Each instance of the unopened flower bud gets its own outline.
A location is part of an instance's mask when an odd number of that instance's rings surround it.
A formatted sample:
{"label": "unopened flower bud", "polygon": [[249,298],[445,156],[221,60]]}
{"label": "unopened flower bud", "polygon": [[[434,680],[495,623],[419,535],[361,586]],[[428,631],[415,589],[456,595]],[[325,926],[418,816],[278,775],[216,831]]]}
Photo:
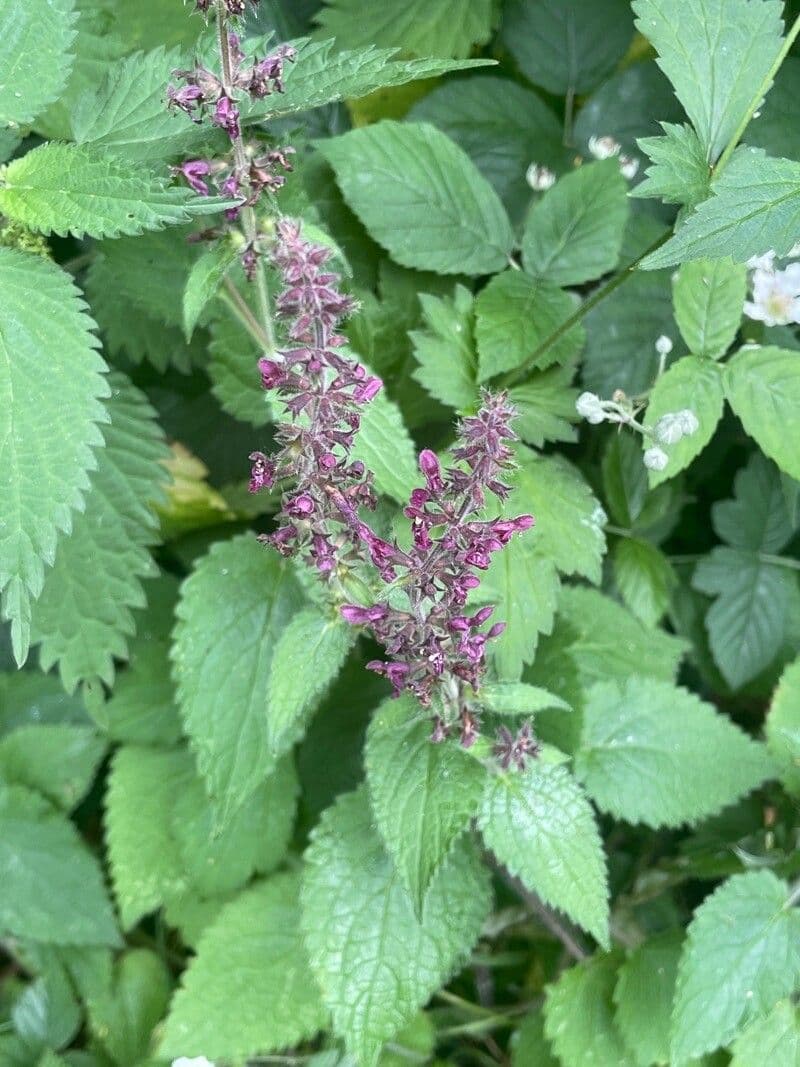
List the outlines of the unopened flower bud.
{"label": "unopened flower bud", "polygon": [[582,393],[578,398],[575,405],[578,414],[592,424],[599,424],[606,420],[606,413],[602,405],[600,398],[595,394],[587,391]]}
{"label": "unopened flower bud", "polygon": [[633,179],[637,174],[639,167],[639,158],[630,156],[621,153],[618,158],[619,162],[620,171],[623,177],[629,180]]}
{"label": "unopened flower bud", "polygon": [[610,136],[593,136],[589,138],[588,147],[591,154],[595,159],[602,160],[611,158],[619,153],[621,147],[620,143]]}
{"label": "unopened flower bud", "polygon": [[652,447],[644,452],[643,460],[646,467],[651,470],[658,471],[664,470],[668,462],[668,454],[658,447]]}
{"label": "unopened flower bud", "polygon": [[694,413],[691,409],[683,409],[677,413],[676,417],[680,420],[682,431],[685,436],[691,436],[699,429],[699,421]]}
{"label": "unopened flower bud", "polygon": [[535,163],[531,163],[526,172],[526,181],[530,188],[538,192],[545,191],[555,185],[556,177],[555,173],[545,166]]}
{"label": "unopened flower bud", "polygon": [[653,428],[653,432],[656,440],[665,445],[672,445],[678,442],[684,435],[683,424],[679,413],[667,413],[656,422]]}
{"label": "unopened flower bud", "polygon": [[658,355],[664,358],[670,354],[673,348],[673,341],[666,335],[661,334],[657,339],[655,343],[655,348]]}

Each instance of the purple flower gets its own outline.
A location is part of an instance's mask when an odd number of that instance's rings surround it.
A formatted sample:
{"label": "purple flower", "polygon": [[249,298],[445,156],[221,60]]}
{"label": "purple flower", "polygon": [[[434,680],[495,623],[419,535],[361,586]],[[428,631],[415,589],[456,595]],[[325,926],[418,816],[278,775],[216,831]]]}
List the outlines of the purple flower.
{"label": "purple flower", "polygon": [[364,625],[378,621],[386,617],[388,610],[387,605],[379,604],[366,608],[355,605],[348,604],[341,607],[340,612],[345,621],[354,625]]}
{"label": "purple flower", "polygon": [[217,101],[212,118],[213,123],[223,129],[233,141],[240,136],[240,117],[239,110],[236,104],[230,97],[223,93]]}
{"label": "purple flower", "polygon": [[200,179],[210,174],[212,170],[211,162],[201,159],[186,161],[178,167],[173,169],[173,173],[180,173],[186,180],[192,189],[203,196],[209,196],[209,188],[207,184]]}
{"label": "purple flower", "polygon": [[252,494],[264,488],[270,489],[274,483],[275,473],[275,467],[271,460],[262,452],[254,451],[249,457],[252,465],[249,486],[249,490]]}
{"label": "purple flower", "polygon": [[524,770],[527,757],[537,757],[541,749],[533,736],[531,723],[525,723],[515,736],[504,726],[500,727],[493,753],[499,758],[502,768],[508,770],[513,764],[520,771]]}
{"label": "purple flower", "polygon": [[204,95],[202,90],[198,85],[188,84],[178,89],[170,85],[167,89],[167,96],[168,106],[177,108],[190,115],[201,106],[204,101]]}

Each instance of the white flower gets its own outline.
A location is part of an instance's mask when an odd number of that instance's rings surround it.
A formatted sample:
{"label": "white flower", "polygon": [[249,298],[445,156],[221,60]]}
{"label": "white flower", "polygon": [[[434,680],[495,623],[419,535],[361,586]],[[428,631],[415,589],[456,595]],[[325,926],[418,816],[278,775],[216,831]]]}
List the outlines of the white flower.
{"label": "white flower", "polygon": [[759,256],[754,256],[749,259],[746,264],[749,269],[754,270],[758,269],[765,270],[772,270],[774,264],[775,252],[770,250]]}
{"label": "white flower", "polygon": [[603,407],[600,399],[596,394],[589,392],[583,392],[578,398],[575,405],[578,414],[585,418],[592,424],[598,424],[605,421],[606,413]]}
{"label": "white flower", "polygon": [[556,178],[555,173],[545,166],[535,163],[531,163],[526,172],[526,180],[529,186],[535,191],[544,191],[550,188],[555,184]]}
{"label": "white flower", "polygon": [[684,436],[692,436],[699,428],[699,421],[694,412],[690,409],[684,409],[676,413],[676,417],[680,422],[682,432]]}
{"label": "white flower", "polygon": [[664,358],[671,353],[673,346],[672,340],[666,335],[661,334],[657,339],[655,343],[655,348],[658,355]]}
{"label": "white flower", "polygon": [[605,136],[590,136],[588,143],[589,151],[594,158],[600,160],[608,159],[616,155],[620,152],[621,145],[612,137],[607,135]]}
{"label": "white flower", "polygon": [[171,1067],[215,1067],[214,1063],[202,1055],[197,1057],[180,1057],[172,1061]]}
{"label": "white flower", "polygon": [[638,171],[640,163],[639,159],[636,157],[620,154],[619,161],[620,171],[623,177],[629,180],[633,179],[636,175]]}
{"label": "white flower", "polygon": [[793,323],[800,323],[800,263],[793,263],[783,270],[767,270],[759,267],[753,273],[753,300],[744,302],[744,312],[749,318],[764,322],[767,326],[786,325]]}
{"label": "white flower", "polygon": [[668,455],[660,448],[656,447],[652,447],[644,452],[643,460],[646,467],[651,470],[660,471],[664,469],[668,462]]}

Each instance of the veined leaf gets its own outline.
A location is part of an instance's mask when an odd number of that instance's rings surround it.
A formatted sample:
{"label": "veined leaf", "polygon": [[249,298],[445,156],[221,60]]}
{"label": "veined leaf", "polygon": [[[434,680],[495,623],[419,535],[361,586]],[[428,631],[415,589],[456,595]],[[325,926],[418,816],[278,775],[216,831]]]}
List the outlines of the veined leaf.
{"label": "veined leaf", "polygon": [[613,996],[621,955],[615,953],[596,955],[563,972],[556,983],[548,987],[544,1006],[545,1032],[564,1067],[584,1067],[588,1059],[596,1067],[635,1067],[636,1061],[626,1048],[622,1037],[615,1024],[613,1005]]}
{"label": "veined leaf", "polygon": [[669,606],[671,591],[677,581],[674,569],[662,551],[650,542],[635,537],[621,537],[614,548],[613,557],[614,578],[623,600],[628,608],[648,626],[656,626]]}
{"label": "veined leaf", "polygon": [[466,409],[476,401],[478,393],[476,381],[476,361],[473,337],[473,296],[468,290],[460,284],[455,287],[452,299],[423,293],[419,297],[426,330],[414,330],[409,334],[414,347],[414,356],[419,365],[412,376],[435,398],[445,404],[458,410]]}
{"label": "veined leaf", "polygon": [[67,144],[52,142],[38,147],[9,164],[0,183],[0,209],[12,219],[42,233],[71,234],[75,236],[116,237],[122,234],[132,235],[190,221],[194,216],[219,212],[232,202],[222,197],[199,197],[187,188],[167,185],[165,180],[143,166],[133,169],[100,146]]}
{"label": "veined leaf", "polygon": [[768,1016],[754,1021],[734,1043],[731,1067],[759,1067],[766,1062],[773,1067],[794,1067],[800,1060],[800,1022],[797,1009],[789,998],[779,1002]]}
{"label": "veined leaf", "polygon": [[724,386],[729,402],[746,430],[756,441],[765,454],[775,461],[780,468],[795,478],[800,479],[800,420],[796,417],[800,406],[800,363],[795,352],[770,346],[743,349],[732,358],[725,367]]}
{"label": "veined leaf", "polygon": [[683,265],[679,270],[674,286],[675,317],[688,348],[693,355],[717,359],[724,355],[732,343],[740,325],[747,284],[746,268],[729,260],[699,260]]}
{"label": "veined leaf", "polygon": [[502,715],[531,715],[544,709],[557,709],[569,711],[571,707],[565,701],[544,689],[525,683],[490,682],[481,685],[478,695],[481,705],[491,712]]}
{"label": "veined leaf", "polygon": [[89,789],[106,750],[106,743],[92,727],[65,723],[21,725],[0,740],[0,775],[9,785],[20,785],[41,793],[64,810],[69,811],[81,801]]}
{"label": "veined leaf", "polygon": [[648,155],[652,162],[645,172],[645,178],[630,191],[630,196],[640,198],[657,198],[668,204],[686,204],[692,208],[708,197],[710,190],[711,171],[704,148],[693,128],[686,124],[663,122],[664,135],[638,139],[638,147]]}
{"label": "veined leaf", "polygon": [[206,307],[214,297],[226,274],[238,257],[238,252],[227,243],[220,241],[208,248],[194,263],[189,274],[183,297],[183,321],[184,333],[188,343]]}
{"label": "veined leaf", "polygon": [[0,126],[29,124],[62,92],[70,73],[73,57],[69,51],[75,37],[74,0],[28,0],[21,6],[13,0],[0,0],[0,69],[3,73],[0,88]]}
{"label": "veined leaf", "polygon": [[29,644],[31,601],[41,593],[44,581],[44,563],[53,564],[58,531],[70,531],[73,511],[80,508],[89,485],[88,472],[97,466],[91,449],[104,443],[97,424],[108,420],[99,399],[110,393],[102,375],[106,368],[91,332],[94,325],[69,277],[44,258],[0,248],[0,405],[0,496],[4,521],[0,530],[0,588],[3,617],[11,620],[14,652],[19,664],[25,660]]}
{"label": "veined leaf", "polygon": [[796,660],[785,670],[775,691],[765,727],[767,744],[781,770],[781,777],[787,789],[794,794],[800,794],[800,660]]}
{"label": "veined leaf", "polygon": [[322,816],[307,851],[302,895],[303,925],[312,967],[332,1016],[334,1031],[343,1038],[350,1053],[365,1067],[375,1067],[381,1043],[392,1038],[440,986],[447,981],[473,946],[491,904],[488,878],[471,847],[459,844],[440,868],[429,889],[421,919],[416,918],[412,901],[375,831],[365,791],[344,795]]}
{"label": "veined leaf", "polygon": [[616,1009],[615,1021],[628,1049],[633,1053],[637,1064],[668,1063],[669,1057],[671,1011],[682,941],[682,931],[678,930],[664,933],[649,939],[635,948],[619,970],[613,998]]}
{"label": "veined leaf", "polygon": [[345,198],[375,240],[385,248],[395,261],[405,266],[442,273],[479,275],[495,272],[506,264],[514,239],[509,220],[495,192],[462,150],[433,126],[385,121],[320,143],[319,148],[332,165]]}
{"label": "veined leaf", "polygon": [[[104,430],[105,446],[98,454],[98,468],[92,475],[84,512],[74,517],[71,534],[60,538],[52,570],[47,573],[41,595],[33,606],[31,628],[33,642],[40,643],[40,661],[45,671],[57,663],[65,687],[71,692],[79,681],[99,677],[110,685],[114,676],[113,658],[126,658],[127,640],[136,627],[130,610],[146,603],[140,579],[153,576],[157,570],[148,549],[158,538],[158,521],[152,505],[164,499],[163,486],[168,476],[162,462],[169,456],[153,410],[142,394],[117,372],[108,379],[113,390],[107,406],[111,422]],[[85,570],[85,560],[93,561],[90,570]]]}

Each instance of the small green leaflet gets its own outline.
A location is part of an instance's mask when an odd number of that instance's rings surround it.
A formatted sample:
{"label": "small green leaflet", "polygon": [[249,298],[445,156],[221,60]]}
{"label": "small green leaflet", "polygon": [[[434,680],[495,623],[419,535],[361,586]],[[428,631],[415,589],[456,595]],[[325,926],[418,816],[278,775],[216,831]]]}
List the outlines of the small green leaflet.
{"label": "small green leaflet", "polygon": [[[103,377],[106,367],[98,352],[93,323],[70,277],[44,258],[0,248],[0,404],[0,497],[4,501],[0,543],[0,592],[2,596],[2,617],[12,621],[12,641],[17,662],[25,662],[29,645],[31,601],[41,594],[45,575],[44,565],[54,562],[58,533],[71,530],[73,511],[81,508],[89,482],[88,473],[98,465],[92,450],[104,442],[97,424],[109,420],[99,399],[107,397],[110,390]],[[42,367],[47,366],[47,389],[43,388]]]}
{"label": "small green leaflet", "polygon": [[467,828],[478,807],[483,792],[485,773],[481,765],[454,742],[431,743],[431,720],[410,696],[385,702],[375,711],[368,733],[365,751],[366,773],[372,807],[380,834],[413,899],[417,915],[421,917],[427,888],[457,839]]}
{"label": "small green leaflet", "polygon": [[540,449],[545,441],[575,442],[579,436],[573,424],[580,419],[574,406],[580,391],[571,385],[575,372],[575,365],[569,363],[565,366],[555,366],[543,371],[533,371],[528,374],[524,383],[509,390],[509,398],[518,413],[513,426],[522,440]]}
{"label": "small green leaflet", "polygon": [[51,142],[38,147],[8,164],[0,183],[0,209],[12,219],[38,232],[101,238],[136,234],[190,221],[194,216],[215,213],[230,205],[232,201],[221,197],[199,197],[186,187],[168,186],[166,180],[142,165],[134,168],[111,155],[102,147]]}
{"label": "small green leaflet", "polygon": [[419,365],[412,375],[432,397],[457,410],[467,409],[476,401],[478,394],[476,379],[476,359],[473,336],[473,296],[465,287],[457,284],[452,298],[420,293],[420,301],[425,329],[413,330],[409,335],[413,344],[415,359]]}
{"label": "small green leaflet", "polygon": [[800,980],[800,910],[786,906],[790,888],[770,871],[763,870],[734,875],[716,889],[694,913],[680,961],[673,1017],[672,1058],[681,1063],[728,1044],[752,1020],[769,1012],[782,997],[791,995]]}
{"label": "small green leaflet", "polygon": [[283,1050],[313,1037],[326,1023],[326,1013],[310,968],[300,931],[299,876],[286,872],[245,890],[226,906],[201,936],[196,953],[173,1000],[157,1053],[163,1059],[192,1055],[236,1060]]}
{"label": "small green leaflet", "polygon": [[212,383],[212,391],[224,411],[236,419],[261,427],[274,420],[276,411],[263,387],[258,369],[258,361],[263,351],[251,335],[222,302],[218,301],[214,306],[210,324],[211,340],[209,347],[208,373]]}
{"label": "small green leaflet", "polygon": [[613,1000],[617,971],[621,961],[619,952],[597,954],[562,973],[557,982],[547,988],[544,1010],[546,1036],[550,1041],[563,1067],[585,1067],[588,1061],[596,1067],[636,1067],[638,1061],[627,1049],[615,1022]]}
{"label": "small green leaflet", "polygon": [[334,1032],[343,1039],[350,1054],[364,1067],[376,1067],[380,1046],[398,1032],[457,969],[473,947],[490,907],[490,882],[469,842],[462,842],[449,854],[428,890],[421,920],[415,915],[413,901],[375,831],[366,791],[343,795],[322,816],[306,852],[302,894],[302,922],[313,971],[332,1016]]}
{"label": "small green leaflet", "polygon": [[317,15],[316,20],[324,36],[336,39],[337,47],[356,48],[370,45],[401,48],[403,53],[424,56],[465,58],[470,54],[473,45],[487,43],[492,27],[492,0],[385,0],[378,9],[370,0],[327,0]]}
{"label": "small green leaflet", "polygon": [[[92,1034],[115,1063],[122,1065],[136,1064],[148,1058],[154,1029],[164,1015],[170,999],[172,980],[166,965],[156,953],[145,949],[130,949],[112,963],[109,953],[88,980],[79,964],[76,968],[77,983],[85,1003]],[[52,1066],[64,1065],[60,1060]],[[91,972],[91,964],[85,971]]]}
{"label": "small green leaflet", "polygon": [[531,715],[544,709],[557,709],[569,711],[571,707],[565,701],[544,689],[525,683],[490,682],[481,686],[478,695],[479,703],[488,710],[497,714],[514,716],[519,715]]}
{"label": "small green leaflet", "polygon": [[206,307],[215,295],[226,274],[238,257],[237,250],[224,242],[220,241],[210,246],[194,263],[188,276],[183,297],[183,325],[185,337],[188,343]]}
{"label": "small green leaflet", "polygon": [[[599,807],[616,818],[657,828],[697,821],[716,813],[772,775],[773,767],[764,747],[751,740],[738,727],[690,692],[651,678],[631,678],[623,686],[615,682],[599,683],[589,691],[584,709],[580,745],[575,755],[575,773]],[[713,763],[714,776],[703,773]]]}
{"label": "small green leaflet", "polygon": [[614,548],[613,555],[614,579],[626,606],[648,626],[655,627],[669,607],[671,592],[677,583],[677,577],[671,564],[662,551],[650,542],[634,537],[620,537]]}
{"label": "small green leaflet", "polygon": [[781,777],[787,790],[796,795],[800,794],[800,658],[786,668],[775,691],[765,727],[767,744],[781,770]]}
{"label": "small green leaflet", "polygon": [[[739,263],[772,249],[780,257],[790,250],[800,229],[800,163],[791,160],[770,158],[759,148],[742,148],[733,155],[717,180],[712,183],[712,195],[698,206],[666,244],[648,256],[640,265],[646,270],[673,266],[693,259],[730,257]],[[769,5],[764,2],[749,7]]]}
{"label": "small green leaflet", "polygon": [[384,121],[319,143],[320,150],[333,167],[345,199],[373,237],[400,265],[447,274],[483,275],[500,270],[506,264],[514,242],[510,221],[495,192],[462,150],[434,127],[424,123],[403,123]]}
{"label": "small green leaflet", "polygon": [[724,149],[771,68],[780,48],[783,25],[781,18],[782,4],[776,0],[742,3],[737,0],[633,0],[637,28],[653,45],[658,53],[658,64],[670,80],[698,134],[709,162],[713,163]]}
{"label": "small green leaflet", "polygon": [[608,893],[606,864],[596,820],[589,801],[566,767],[533,759],[524,771],[499,774],[488,780],[478,821],[485,842],[502,864],[548,904],[560,910],[588,931],[603,945],[608,945]]}
{"label": "small green leaflet", "polygon": [[683,935],[681,930],[672,930],[649,939],[636,947],[620,968],[613,994],[616,1025],[637,1064],[667,1063],[669,1059],[669,1047],[672,1004]]}
{"label": "small green leaflet", "polygon": [[730,259],[700,260],[685,264],[679,270],[673,289],[676,320],[689,350],[693,355],[718,359],[724,355],[732,343],[740,326],[747,285],[747,271],[743,264],[734,264]]}
{"label": "small green leaflet", "polygon": [[646,177],[630,191],[630,196],[640,198],[657,198],[668,204],[686,204],[692,208],[708,197],[710,190],[711,171],[702,145],[695,131],[689,125],[663,122],[664,135],[637,139],[638,147],[650,157],[652,164],[644,170]]}
{"label": "small green leaflet", "polygon": [[0,69],[3,79],[0,88],[0,126],[29,124],[53,101],[57,99],[66,84],[72,67],[73,57],[69,52],[75,37],[74,0],[26,0],[22,6],[14,0],[0,0]]}
{"label": "small green leaflet", "polygon": [[736,354],[725,367],[724,386],[729,402],[749,435],[753,437],[764,453],[776,462],[779,467],[796,479],[800,479],[800,421],[797,416],[800,406],[800,363],[797,352],[770,346],[745,348]]}
{"label": "small green leaflet", "polygon": [[522,238],[522,259],[525,270],[534,277],[540,278],[555,286],[573,286],[598,278],[614,268],[618,261],[628,214],[627,185],[620,172],[618,161],[614,158],[585,165],[561,178],[534,206],[528,216]]}

